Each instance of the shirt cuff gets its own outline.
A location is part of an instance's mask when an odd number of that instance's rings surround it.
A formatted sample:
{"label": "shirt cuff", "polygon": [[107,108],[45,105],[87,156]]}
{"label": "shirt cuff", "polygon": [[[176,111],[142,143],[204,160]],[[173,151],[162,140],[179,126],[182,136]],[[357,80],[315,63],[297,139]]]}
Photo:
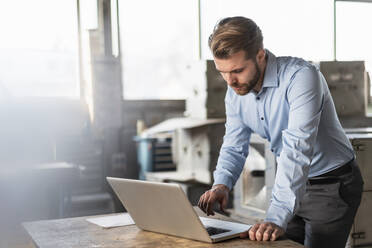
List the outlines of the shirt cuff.
{"label": "shirt cuff", "polygon": [[233,187],[233,180],[231,178],[227,176],[222,173],[218,173],[216,170],[214,173],[214,181],[213,186],[218,184],[222,184],[226,185],[229,189],[230,191]]}
{"label": "shirt cuff", "polygon": [[271,204],[268,210],[267,209],[267,214],[265,220],[265,222],[271,222],[279,226],[284,229],[284,232],[286,230],[288,223],[291,219],[293,216],[289,211],[282,207],[274,206],[276,205]]}

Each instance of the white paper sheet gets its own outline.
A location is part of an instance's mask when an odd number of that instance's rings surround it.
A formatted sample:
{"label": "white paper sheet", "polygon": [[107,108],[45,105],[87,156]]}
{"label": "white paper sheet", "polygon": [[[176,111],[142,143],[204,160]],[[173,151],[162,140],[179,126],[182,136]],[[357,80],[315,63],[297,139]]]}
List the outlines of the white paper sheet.
{"label": "white paper sheet", "polygon": [[133,220],[129,214],[127,213],[122,213],[122,214],[106,216],[102,217],[97,217],[86,219],[88,221],[94,224],[101,226],[105,228],[110,228],[122,226],[131,225],[135,224]]}

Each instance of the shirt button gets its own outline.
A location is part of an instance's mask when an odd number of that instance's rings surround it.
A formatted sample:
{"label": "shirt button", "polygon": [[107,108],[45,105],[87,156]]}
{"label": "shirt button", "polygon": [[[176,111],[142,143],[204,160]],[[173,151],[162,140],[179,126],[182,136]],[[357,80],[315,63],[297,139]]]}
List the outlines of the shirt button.
{"label": "shirt button", "polygon": [[256,97],[256,100],[260,100],[260,97]]}
{"label": "shirt button", "polygon": [[263,116],[262,118],[261,116],[261,120],[264,120]]}
{"label": "shirt button", "polygon": [[271,152],[274,152],[274,149],[271,149]]}

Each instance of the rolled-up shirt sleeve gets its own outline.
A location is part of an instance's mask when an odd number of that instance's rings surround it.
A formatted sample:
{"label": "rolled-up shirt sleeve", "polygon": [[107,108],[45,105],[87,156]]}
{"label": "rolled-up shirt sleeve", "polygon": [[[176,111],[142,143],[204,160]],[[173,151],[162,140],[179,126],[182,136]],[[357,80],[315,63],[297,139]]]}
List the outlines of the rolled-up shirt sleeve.
{"label": "rolled-up shirt sleeve", "polygon": [[312,66],[308,66],[301,69],[293,75],[289,84],[286,95],[289,106],[289,111],[288,128],[282,131],[282,150],[277,161],[277,171],[270,204],[265,221],[272,222],[286,229],[287,224],[296,212],[299,206],[300,201],[305,192],[306,184],[308,177],[309,169],[313,156],[313,148],[315,144],[321,115],[324,103],[324,90],[321,81],[319,72],[317,68]]}
{"label": "rolled-up shirt sleeve", "polygon": [[214,172],[214,185],[219,184],[224,184],[231,190],[237,181],[242,170],[248,153],[248,149],[251,132],[250,128],[242,123],[241,117],[237,111],[237,106],[233,106],[233,104],[230,98],[231,91],[228,90],[225,99],[226,114],[225,133],[219,156],[217,163],[216,169]]}

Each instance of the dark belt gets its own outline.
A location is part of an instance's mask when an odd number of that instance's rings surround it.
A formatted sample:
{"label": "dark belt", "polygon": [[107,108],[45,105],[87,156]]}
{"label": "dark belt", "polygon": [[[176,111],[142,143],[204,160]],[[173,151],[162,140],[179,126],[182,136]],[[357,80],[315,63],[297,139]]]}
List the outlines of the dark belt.
{"label": "dark belt", "polygon": [[334,183],[339,182],[339,177],[352,172],[352,167],[355,162],[353,158],[351,161],[350,161],[344,165],[338,168],[318,176],[314,177],[308,179],[308,183],[311,185],[318,184],[330,184]]}

